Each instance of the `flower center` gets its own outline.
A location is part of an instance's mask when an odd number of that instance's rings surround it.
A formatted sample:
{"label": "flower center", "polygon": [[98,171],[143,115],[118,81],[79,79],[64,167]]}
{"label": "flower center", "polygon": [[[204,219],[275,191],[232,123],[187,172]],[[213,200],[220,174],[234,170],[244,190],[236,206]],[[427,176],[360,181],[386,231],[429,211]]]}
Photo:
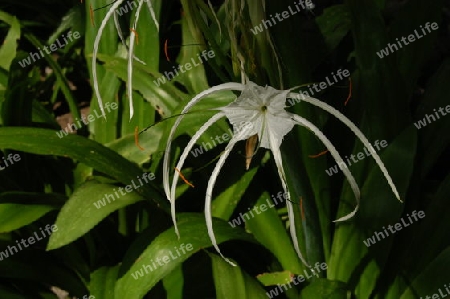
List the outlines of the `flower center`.
{"label": "flower center", "polygon": [[264,112],[267,110],[267,105],[266,107],[265,105],[261,107],[261,111]]}

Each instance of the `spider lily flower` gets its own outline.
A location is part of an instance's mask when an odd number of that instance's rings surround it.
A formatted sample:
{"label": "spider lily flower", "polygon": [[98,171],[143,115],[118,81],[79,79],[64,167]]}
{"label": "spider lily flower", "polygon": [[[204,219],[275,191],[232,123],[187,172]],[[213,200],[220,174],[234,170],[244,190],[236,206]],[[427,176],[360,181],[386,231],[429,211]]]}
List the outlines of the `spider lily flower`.
{"label": "spider lily flower", "polygon": [[130,101],[130,120],[133,116],[134,110],[132,95],[132,65],[133,59],[145,65],[145,63],[134,56],[134,44],[136,36],[136,28],[140,15],[141,10],[144,2],[146,3],[154,23],[159,32],[159,24],[156,18],[155,12],[153,8],[151,0],[140,0],[136,11],[135,18],[132,28],[130,28],[130,40],[129,47],[126,45],[116,12],[116,9],[126,0],[116,0],[110,8],[101,23],[94,41],[94,47],[92,59],[92,69],[94,85],[94,90],[97,97],[99,106],[103,116],[106,118],[98,85],[97,68],[96,62],[100,40],[107,23],[114,13],[114,23],[120,39],[122,43],[128,51],[128,61],[127,72],[128,76],[127,85],[127,91]]}
{"label": "spider lily flower", "polygon": [[287,98],[299,97],[304,101],[320,108],[332,114],[348,126],[368,149],[377,163],[396,197],[401,201],[397,190],[383,163],[370,143],[360,130],[350,120],[337,110],[320,100],[295,93],[290,90],[277,90],[269,86],[261,87],[250,81],[246,84],[232,83],[226,83],[210,88],[195,96],[184,108],[172,127],[168,139],[163,164],[163,181],[165,193],[171,204],[171,214],[176,234],[180,236],[176,222],[175,207],[175,192],[179,176],[178,172],[173,173],[172,184],[169,188],[169,159],[172,139],[177,128],[184,116],[194,105],[207,96],[217,91],[228,90],[241,91],[240,95],[231,103],[224,107],[214,108],[219,112],[206,121],[192,137],[183,151],[175,169],[181,169],[190,151],[203,133],[216,122],[223,117],[227,117],[233,128],[233,136],[218,161],[212,173],[208,182],[205,199],[205,215],[208,233],[214,247],[221,256],[232,265],[235,265],[222,255],[216,241],[212,225],[211,204],[214,185],[221,169],[226,159],[238,141],[245,140],[256,134],[261,147],[271,150],[283,188],[288,200],[286,202],[290,225],[290,233],[296,252],[303,263],[310,268],[299,248],[294,222],[294,215],[293,206],[290,200],[286,177],[281,156],[280,147],[284,136],[292,130],[296,124],[307,128],[319,138],[334,158],[348,181],[356,199],[356,206],[352,212],[334,221],[336,222],[347,220],[354,216],[358,209],[360,198],[360,190],[354,178],[347,167],[340,166],[345,164],[342,158],[327,137],[313,124],[301,116],[285,111]]}

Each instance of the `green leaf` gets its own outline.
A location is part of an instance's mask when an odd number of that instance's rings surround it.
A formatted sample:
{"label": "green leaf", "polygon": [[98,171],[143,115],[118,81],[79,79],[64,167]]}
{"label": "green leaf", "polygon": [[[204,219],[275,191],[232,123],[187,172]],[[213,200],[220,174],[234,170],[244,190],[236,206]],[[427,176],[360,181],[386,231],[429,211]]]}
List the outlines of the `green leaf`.
{"label": "green leaf", "polygon": [[267,298],[264,290],[258,281],[251,277],[238,266],[234,267],[229,264],[220,257],[214,254],[209,254],[212,261],[212,267],[217,299],[225,299],[232,298],[247,299]]}
{"label": "green leaf", "polygon": [[327,299],[345,299],[349,298],[348,293],[343,282],[337,281],[331,281],[326,279],[322,279],[318,278],[320,279],[316,279],[304,289],[301,293],[301,298]]}
{"label": "green leaf", "polygon": [[[233,184],[229,187],[223,192],[215,198],[212,204],[212,213],[213,217],[217,217],[226,220],[230,218],[240,199],[245,192],[252,181],[258,169],[259,168],[255,167],[244,173],[244,174],[237,182]],[[236,200],[230,200],[234,198]]]}
{"label": "green leaf", "polygon": [[[117,126],[120,110],[118,109],[105,110],[106,119],[102,117],[96,117],[95,121],[89,123],[89,129],[94,140],[102,144],[114,141],[117,137]],[[106,71],[102,78],[99,81],[99,88],[103,101],[103,107],[107,107],[108,103],[111,104],[113,103],[118,104],[115,101],[121,82],[114,73],[110,71]],[[101,115],[101,110],[99,107],[97,100],[92,100],[90,108],[90,115]]]}
{"label": "green leaf", "polygon": [[[119,209],[144,199],[136,192],[126,193],[123,195],[119,194],[119,189],[117,186],[106,184],[101,184],[94,181],[89,181],[76,190],[61,210],[55,223],[58,227],[58,231],[52,234],[47,249],[50,250],[58,248],[70,243],[85,234],[109,214]],[[106,201],[106,195],[110,195],[114,198],[112,202],[108,203],[109,199]],[[117,198],[114,194],[116,191],[120,196]],[[102,201],[102,205],[97,201]]]}
{"label": "green leaf", "polygon": [[338,45],[347,34],[350,31],[351,25],[350,17],[348,9],[346,5],[335,5],[325,9],[322,15],[318,16],[316,19],[317,24],[324,38],[329,51],[335,50]]}
{"label": "green leaf", "polygon": [[55,42],[58,37],[67,30],[72,28],[75,31],[79,30],[77,31],[84,32],[84,27],[85,15],[83,11],[83,5],[76,5],[70,9],[62,18],[61,22],[52,35],[48,39],[46,43],[50,45]]}
{"label": "green leaf", "polygon": [[299,259],[284,225],[279,216],[276,209],[280,207],[275,203],[282,204],[286,201],[278,199],[276,203],[272,200],[267,192],[264,192],[260,197],[254,206],[258,207],[261,213],[257,214],[254,211],[255,216],[246,221],[246,226],[259,242],[272,252],[279,261],[283,268],[294,273],[300,273],[302,268],[301,267]]}
{"label": "green leaf", "polygon": [[165,277],[163,279],[163,283],[165,291],[166,289],[167,295],[167,299],[183,299],[183,282],[184,284],[183,270],[181,264]]}
{"label": "green leaf", "polygon": [[[448,112],[443,112],[447,114],[434,122],[429,124],[418,131],[420,151],[427,154],[423,156],[422,167],[422,177],[426,176],[435,164],[450,142],[450,134],[447,134],[450,123],[450,116],[448,116]],[[445,59],[439,68],[429,81],[426,87],[426,92],[414,116],[414,121],[418,121],[424,119],[428,113],[428,115],[433,115],[433,109],[445,108],[448,107],[449,103],[447,96],[450,92],[450,84],[442,84],[450,75],[450,59]],[[439,135],[439,139],[435,137]]]}
{"label": "green leaf", "polygon": [[90,293],[97,299],[107,299],[114,298],[114,286],[117,279],[118,274],[119,266],[112,267],[103,267],[95,271],[91,274]]}
{"label": "green leaf", "polygon": [[[161,49],[159,32],[147,6],[150,3],[144,3],[140,15],[136,28],[139,35],[139,44],[136,44],[134,50],[135,51],[134,55],[144,62],[148,68],[156,72],[158,71],[159,67],[160,47]],[[156,20],[161,21],[161,7],[163,3],[163,0],[152,0],[151,4],[155,14]],[[130,20],[130,29],[133,25],[135,20],[135,14]]]}
{"label": "green leaf", "polygon": [[[194,253],[204,248],[211,246],[211,242],[207,233],[204,216],[197,214],[178,214],[178,224],[180,235],[180,239],[177,238],[173,228],[168,229],[157,237],[144,251],[125,275],[120,278],[117,283],[115,289],[115,298],[140,299],[160,280],[165,277],[180,265]],[[226,222],[217,219],[213,219],[214,231],[218,244],[233,239],[237,239],[251,242],[255,241],[249,235],[241,231],[232,229]],[[183,243],[185,247],[192,246],[192,250],[185,250],[184,254],[180,248]],[[159,259],[164,261],[164,265],[156,264]],[[169,260],[166,264],[167,257]]]}
{"label": "green leaf", "polygon": [[396,55],[390,55],[381,59],[376,53],[388,45],[388,34],[382,14],[373,1],[346,0],[345,3],[349,9],[351,18],[352,31],[355,47],[355,59],[357,70],[352,76],[353,85],[358,87],[353,94],[353,99],[357,99],[361,110],[355,115],[365,115],[360,127],[363,132],[370,132],[369,139],[383,137],[389,141],[393,139],[405,126],[410,124],[410,117],[408,113],[397,113],[409,105],[408,95],[410,91],[406,89],[400,73],[396,66]]}
{"label": "green leaf", "polygon": [[[416,298],[420,296],[423,297],[427,296],[427,298],[433,297],[438,298],[445,298],[439,295],[439,290],[444,291],[443,295],[446,295],[445,292],[444,284],[448,284],[448,275],[450,272],[450,247],[449,247],[440,254],[440,255],[436,257],[417,278],[415,278],[410,287],[409,286],[399,299],[403,299]],[[438,273],[441,275],[436,275]]]}
{"label": "green leaf", "polygon": [[[2,127],[0,130],[0,148],[7,148],[42,155],[53,155],[69,157],[91,166],[99,171],[104,173],[112,177],[123,184],[127,185],[138,176],[143,174],[142,170],[136,165],[130,162],[115,152],[93,141],[77,135],[69,135],[62,138],[57,137],[56,132],[48,129],[17,127]],[[156,201],[164,208],[168,207],[167,200],[150,184],[146,184],[136,191],[146,197]]]}
{"label": "green leaf", "polygon": [[49,206],[53,206],[56,208],[60,208],[64,203],[67,199],[66,196],[60,194],[54,193],[44,193],[32,192],[13,191],[5,192],[0,194],[0,204],[8,203],[12,203],[22,205],[28,205],[39,204]]}
{"label": "green leaf", "polygon": [[155,126],[142,133],[139,138],[139,143],[144,150],[145,151],[140,150],[135,144],[135,138],[134,134],[125,136],[110,143],[106,144],[106,146],[117,152],[122,156],[129,160],[138,164],[141,164],[149,160],[149,156],[157,152],[159,148],[161,139],[163,134],[162,126]]}
{"label": "green leaf", "polygon": [[[233,101],[236,97],[232,91],[219,91],[204,98],[191,109],[190,113],[186,114],[180,124],[175,133],[174,138],[181,135],[188,134],[191,136],[212,116],[218,112],[212,109],[222,107]],[[221,119],[208,129],[199,139],[197,143],[198,144],[203,144],[203,142],[210,147],[215,147],[217,143],[217,136],[219,138],[225,134],[227,139],[223,138],[225,142],[231,139],[233,135],[233,131],[226,122],[225,119]],[[170,130],[176,119],[175,117],[171,119],[165,119],[164,122],[166,126],[162,139],[160,142],[160,151],[164,151],[167,140]],[[175,114],[180,113],[184,107],[185,103],[181,103],[175,111]],[[208,151],[202,146],[204,152]]]}
{"label": "green leaf", "polygon": [[[332,255],[328,264],[330,269],[328,278],[349,282],[349,289],[354,288],[353,283],[358,284],[356,294],[362,297],[366,297],[370,295],[388,258],[392,246],[393,238],[385,239],[369,250],[362,242],[375,231],[380,231],[382,227],[397,222],[404,208],[403,204],[396,199],[387,183],[378,166],[371,162],[370,172],[361,189],[361,203],[360,208],[354,219],[347,222],[338,224],[335,234],[332,251]],[[417,137],[416,131],[409,127],[400,135],[384,150],[379,154],[403,199],[408,188],[413,170]],[[341,197],[350,201],[342,200],[339,215],[343,215],[354,207],[353,195],[347,183],[343,190]],[[347,267],[338,267],[343,263]]]}
{"label": "green leaf", "polygon": [[0,20],[10,24],[11,27],[2,43],[3,44],[0,48],[0,67],[6,70],[9,70],[10,66],[16,55],[17,46],[17,42],[20,38],[21,31],[20,30],[20,24],[16,17],[7,14],[3,12],[0,12]]}
{"label": "green leaf", "polygon": [[52,206],[40,205],[31,205],[9,204],[0,204],[0,233],[3,233],[12,231],[27,225],[31,223],[40,218],[52,210],[57,208]]}
{"label": "green leaf", "polygon": [[[205,74],[205,70],[203,65],[197,66],[192,64],[191,59],[198,62],[198,58],[197,55],[199,55],[205,47],[200,45],[198,46],[192,46],[182,47],[177,61],[179,65],[186,66],[184,65],[189,64],[193,67],[191,70],[181,73],[175,79],[184,85],[189,91],[191,93],[197,94],[209,88],[207,79]],[[189,30],[188,22],[187,18],[183,18],[181,22],[183,29],[183,44],[187,45],[196,44],[198,43],[194,36],[194,32]]]}
{"label": "green leaf", "polygon": [[40,102],[34,99],[32,102],[32,121],[35,122],[41,122],[49,125],[53,128],[59,130],[60,128],[59,124],[56,121],[54,115],[50,114],[44,107]]}
{"label": "green leaf", "polygon": [[419,0],[407,1],[390,25],[390,43],[395,44],[395,39],[401,39],[415,33],[414,30],[417,30],[421,37],[398,50],[396,54],[398,58],[397,67],[401,73],[404,79],[406,87],[411,96],[423,69],[426,65],[430,56],[433,52],[433,46],[437,41],[439,28],[438,30],[432,30],[426,34],[421,33],[420,26],[424,26],[428,22],[432,23],[435,22],[440,23],[442,18],[442,10],[444,6],[444,0],[437,0],[429,3]]}
{"label": "green leaf", "polygon": [[[65,97],[68,104],[71,112],[74,119],[81,119],[80,115],[80,111],[78,109],[77,103],[71,90],[70,89],[68,80],[65,76],[62,69],[58,63],[52,56],[44,51],[44,58],[50,66],[53,71],[55,75],[60,88]],[[43,48],[42,44],[37,37],[29,33],[25,33],[24,36],[37,48]]]}
{"label": "green leaf", "polygon": [[289,271],[281,271],[283,272],[264,273],[257,276],[257,279],[265,286],[271,286],[279,284],[286,284],[292,281],[292,277],[293,273]]}
{"label": "green leaf", "polygon": [[[166,117],[171,115],[173,111],[180,101],[185,100],[185,96],[169,82],[162,84],[158,87],[153,81],[158,79],[161,74],[155,74],[153,71],[139,63],[133,63],[133,89],[139,91],[146,100],[150,102],[155,109],[159,111],[162,116]],[[110,70],[120,78],[125,81],[127,80],[127,61],[126,59],[99,54],[98,59],[104,62],[105,69]]]}

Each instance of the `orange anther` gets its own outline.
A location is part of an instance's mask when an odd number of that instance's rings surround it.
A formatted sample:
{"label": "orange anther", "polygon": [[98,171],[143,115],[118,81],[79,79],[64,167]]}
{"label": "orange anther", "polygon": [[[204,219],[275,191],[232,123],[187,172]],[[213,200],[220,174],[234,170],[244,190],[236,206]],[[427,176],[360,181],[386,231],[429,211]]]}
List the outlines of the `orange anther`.
{"label": "orange anther", "polygon": [[187,184],[193,188],[194,188],[194,185],[187,180],[181,172],[181,171],[176,168],[174,168],[179,174],[181,179]]}
{"label": "orange anther", "polygon": [[329,150],[325,150],[319,153],[320,154],[312,155],[307,156],[311,158],[316,158],[321,156],[327,153],[328,151]]}
{"label": "orange anther", "polygon": [[134,134],[135,140],[135,145],[142,151],[144,151],[144,147],[143,149],[139,144],[139,127],[137,126],[136,125]]}

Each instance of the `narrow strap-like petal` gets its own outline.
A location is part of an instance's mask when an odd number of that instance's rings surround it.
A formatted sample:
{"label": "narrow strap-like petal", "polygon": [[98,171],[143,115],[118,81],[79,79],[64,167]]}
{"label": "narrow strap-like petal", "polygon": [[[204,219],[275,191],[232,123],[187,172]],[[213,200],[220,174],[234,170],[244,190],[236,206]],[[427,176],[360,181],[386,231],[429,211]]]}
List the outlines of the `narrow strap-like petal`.
{"label": "narrow strap-like petal", "polygon": [[221,169],[226,159],[230,153],[234,146],[240,139],[243,135],[244,136],[251,130],[248,128],[244,128],[236,134],[230,141],[226,147],[223,153],[220,157],[212,173],[208,182],[206,193],[205,202],[205,216],[208,234],[215,249],[220,254],[222,258],[233,266],[237,266],[228,259],[224,257],[219,248],[214,234],[212,222],[212,214],[211,210],[212,194],[215,183]]}
{"label": "narrow strap-like petal", "polygon": [[[124,46],[128,54],[129,49],[125,41],[122,30],[120,26],[118,14],[116,12],[114,15],[114,23],[119,37],[121,41],[123,46]],[[133,54],[133,58],[137,61],[144,65],[146,65],[146,63],[135,56]]]}
{"label": "narrow strap-like petal", "polygon": [[[188,143],[184,149],[181,155],[177,164],[176,168],[181,171],[185,161],[191,149],[192,149],[196,142],[207,129],[221,118],[224,117],[224,113],[218,113],[213,116],[205,123],[202,126],[194,135]],[[170,199],[172,220],[174,225],[177,236],[179,237],[179,233],[178,228],[176,223],[175,206],[175,199],[176,187],[178,180],[179,176],[179,172],[174,172],[171,189]]]}
{"label": "narrow strap-like petal", "polygon": [[139,3],[135,16],[135,18],[131,32],[130,39],[129,51],[128,56],[128,62],[127,73],[128,77],[127,84],[127,91],[130,102],[129,104],[130,106],[130,121],[133,116],[134,112],[133,96],[132,89],[132,72],[133,66],[134,48],[134,44],[136,33],[135,35],[137,25],[144,0],[140,0]]}
{"label": "narrow strap-like petal", "polygon": [[99,43],[104,29],[106,25],[112,14],[114,14],[116,9],[125,1],[123,0],[119,0],[113,4],[108,11],[100,26],[95,39],[92,60],[92,69],[94,90],[98,100],[99,107],[102,113],[102,116],[106,118],[101,96],[100,93],[98,84],[97,71],[97,61],[96,63],[97,58]]}
{"label": "narrow strap-like petal", "polygon": [[119,37],[124,47],[128,50],[128,48],[124,39],[119,20],[118,14],[116,12],[114,15],[114,23]]}
{"label": "narrow strap-like petal", "polygon": [[316,106],[328,112],[333,115],[341,121],[348,127],[352,130],[354,134],[358,137],[363,144],[372,154],[372,156],[378,165],[387,181],[397,199],[401,202],[403,202],[400,198],[400,196],[384,164],[369,141],[356,125],[344,115],[340,112],[331,106],[317,99],[298,94],[299,93],[289,93],[287,97],[298,98],[304,101]]}
{"label": "narrow strap-like petal", "polygon": [[240,91],[244,89],[244,85],[237,83],[226,83],[216,86],[215,86],[198,94],[192,99],[186,105],[180,115],[176,120],[170,131],[169,135],[167,139],[167,143],[163,163],[163,185],[166,196],[170,202],[169,172],[169,161],[171,146],[171,142],[177,127],[183,118],[185,113],[203,98],[215,92],[223,90],[236,90]]}
{"label": "narrow strap-like petal", "polygon": [[330,141],[315,125],[303,118],[297,115],[293,115],[293,119],[300,125],[307,128],[315,134],[322,142],[329,151],[346,177],[350,185],[356,199],[356,203],[357,203],[355,208],[352,212],[347,215],[335,220],[335,222],[348,220],[354,216],[357,211],[359,207],[360,199],[360,191],[358,186],[354,178],[345,164],[345,163],[336,149]]}
{"label": "narrow strap-like petal", "polygon": [[146,3],[147,1],[147,6],[151,15],[152,18],[158,31],[159,31],[159,24],[157,19],[156,16],[152,3],[152,0],[145,0]]}
{"label": "narrow strap-like petal", "polygon": [[293,244],[298,256],[302,262],[306,267],[311,268],[307,261],[303,256],[299,247],[297,235],[295,225],[295,217],[293,208],[292,203],[290,200],[290,196],[289,191],[287,184],[281,156],[281,153],[277,145],[276,137],[269,133],[269,136],[268,136],[275,163],[277,167],[278,173],[280,177],[282,185],[284,191],[287,196],[287,200],[286,203],[288,214],[290,227],[290,231],[291,237]]}

